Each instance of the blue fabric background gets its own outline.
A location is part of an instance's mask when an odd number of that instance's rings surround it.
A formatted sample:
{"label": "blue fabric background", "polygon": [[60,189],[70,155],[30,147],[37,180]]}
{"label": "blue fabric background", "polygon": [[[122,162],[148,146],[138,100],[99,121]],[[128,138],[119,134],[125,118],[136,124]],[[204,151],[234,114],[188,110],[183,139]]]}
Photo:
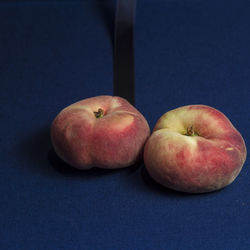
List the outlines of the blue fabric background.
{"label": "blue fabric background", "polygon": [[[88,97],[105,94],[112,95],[113,87],[112,42],[114,9],[111,1],[82,0],[78,1],[0,1],[0,165],[0,249],[50,250],[61,249],[69,250],[82,249],[221,249],[250,249],[250,184],[249,159],[245,164],[240,174],[233,184],[218,192],[199,195],[188,195],[164,189],[150,179],[142,163],[127,169],[112,171],[94,169],[84,172],[73,170],[56,158],[50,142],[49,129],[52,120],[61,109],[74,102]],[[152,129],[158,118],[168,110],[187,104],[207,104],[222,111],[242,134],[248,146],[250,142],[250,122],[249,118],[250,104],[250,3],[246,0],[138,0],[136,23],[135,55],[136,59],[136,106],[146,117]]]}

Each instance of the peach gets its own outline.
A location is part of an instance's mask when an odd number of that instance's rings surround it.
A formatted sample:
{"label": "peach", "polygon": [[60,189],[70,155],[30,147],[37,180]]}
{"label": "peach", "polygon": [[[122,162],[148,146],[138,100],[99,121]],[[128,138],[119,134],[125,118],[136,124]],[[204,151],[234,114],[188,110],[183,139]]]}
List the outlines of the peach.
{"label": "peach", "polygon": [[240,172],[245,161],[247,152],[244,140],[240,134],[225,115],[219,111],[211,107],[204,105],[189,105],[172,110],[164,114],[157,122],[151,136],[146,143],[144,151],[144,161],[147,171],[155,181],[168,188],[183,192],[196,193],[208,192],[218,190],[228,185],[233,182]]}
{"label": "peach", "polygon": [[126,167],[132,165],[142,157],[143,148],[146,140],[149,136],[150,130],[147,122],[141,113],[127,101],[121,97],[103,96],[88,98],[75,103],[63,109],[56,117],[52,123],[51,128],[51,138],[53,146],[58,156],[67,163],[75,168],[84,169],[88,169],[96,166],[97,167],[110,169]]}

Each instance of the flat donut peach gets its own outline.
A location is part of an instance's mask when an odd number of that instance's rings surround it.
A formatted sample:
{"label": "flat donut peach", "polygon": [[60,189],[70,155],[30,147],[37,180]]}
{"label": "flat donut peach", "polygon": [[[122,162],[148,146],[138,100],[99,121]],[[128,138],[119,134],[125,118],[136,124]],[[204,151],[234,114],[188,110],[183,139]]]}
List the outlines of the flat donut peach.
{"label": "flat donut peach", "polygon": [[79,169],[88,169],[93,167],[97,167],[110,169],[126,167],[132,165],[142,157],[143,148],[146,140],[149,137],[150,131],[147,121],[139,111],[124,99],[120,97],[104,96],[99,96],[88,98],[70,105],[61,111],[56,117],[52,123],[51,128],[51,137],[53,146],[58,156],[70,165]]}

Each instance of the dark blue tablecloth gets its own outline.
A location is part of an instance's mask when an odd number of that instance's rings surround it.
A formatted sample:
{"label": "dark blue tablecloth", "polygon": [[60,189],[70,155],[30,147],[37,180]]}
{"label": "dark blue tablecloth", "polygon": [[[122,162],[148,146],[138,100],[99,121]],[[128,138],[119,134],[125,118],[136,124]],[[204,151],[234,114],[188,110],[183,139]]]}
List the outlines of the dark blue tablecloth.
{"label": "dark blue tablecloth", "polygon": [[[112,1],[81,0],[34,1],[0,1],[0,188],[0,249],[50,250],[61,249],[69,250],[82,249],[182,249],[229,249],[238,250],[250,249],[250,182],[249,159],[245,164],[240,174],[233,184],[218,192],[199,195],[188,195],[164,189],[151,180],[142,163],[127,169],[112,171],[94,169],[84,172],[71,169],[56,158],[51,145],[49,131],[51,121],[62,108],[76,101],[93,96],[113,93],[113,72],[112,43],[114,6]],[[250,2],[245,0],[138,0],[135,33],[136,99],[136,106],[146,117],[152,129],[158,118],[168,110],[187,104],[206,104],[221,110],[242,134],[248,146],[250,142],[250,85]]]}

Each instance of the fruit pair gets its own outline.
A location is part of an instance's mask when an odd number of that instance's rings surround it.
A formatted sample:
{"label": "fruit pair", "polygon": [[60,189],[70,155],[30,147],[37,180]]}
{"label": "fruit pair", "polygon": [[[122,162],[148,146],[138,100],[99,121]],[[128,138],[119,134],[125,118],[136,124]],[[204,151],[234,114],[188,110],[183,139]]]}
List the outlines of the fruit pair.
{"label": "fruit pair", "polygon": [[231,183],[238,175],[246,159],[246,147],[242,137],[225,115],[213,108],[205,105],[191,105],[178,108],[165,113],[157,122],[151,136],[147,121],[138,110],[121,97],[99,96],[77,102],[65,108],[57,115],[52,124],[51,129],[52,144],[59,157],[72,166],[81,169],[88,169],[96,166],[102,168],[113,169],[131,166],[143,156],[147,170],[154,180],[166,187],[183,192],[198,193],[208,192],[220,189]]}

